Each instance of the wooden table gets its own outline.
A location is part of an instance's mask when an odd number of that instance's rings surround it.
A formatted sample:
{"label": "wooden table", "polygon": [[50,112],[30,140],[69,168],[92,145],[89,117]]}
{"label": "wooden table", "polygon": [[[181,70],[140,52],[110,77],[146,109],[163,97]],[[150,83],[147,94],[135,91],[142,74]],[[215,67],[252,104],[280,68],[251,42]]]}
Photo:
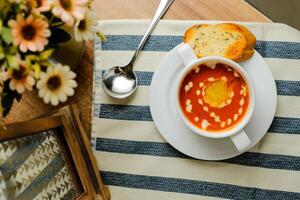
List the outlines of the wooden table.
{"label": "wooden table", "polygon": [[[243,0],[174,0],[173,4],[164,18],[169,19],[194,20],[221,20],[244,21],[266,22],[270,22],[272,21],[256,10]],[[111,19],[148,19],[152,17],[160,0],[95,0],[93,6],[96,11],[98,20]],[[82,114],[83,125],[87,132],[90,133],[91,127],[92,88],[93,76],[93,43],[89,42],[82,58],[78,66],[75,71],[77,74],[77,81],[80,85],[76,90],[76,95],[67,102],[72,102],[78,104]],[[20,103],[15,103],[11,112],[5,120],[8,123],[26,120],[46,114],[50,111],[57,108],[49,105],[45,105],[42,100],[37,97],[37,92],[28,92],[24,94]],[[58,106],[63,106],[64,104]]]}

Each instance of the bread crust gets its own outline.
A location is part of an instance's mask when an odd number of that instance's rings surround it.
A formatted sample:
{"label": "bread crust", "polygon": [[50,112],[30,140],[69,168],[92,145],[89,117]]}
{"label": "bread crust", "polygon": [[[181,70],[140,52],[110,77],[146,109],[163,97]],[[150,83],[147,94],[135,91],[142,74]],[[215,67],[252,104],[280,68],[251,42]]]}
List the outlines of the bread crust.
{"label": "bread crust", "polygon": [[256,38],[253,33],[249,31],[246,27],[238,24],[232,24],[234,25],[241,30],[244,34],[247,40],[247,44],[246,48],[243,53],[243,55],[239,61],[243,61],[247,60],[252,57],[254,53],[254,49],[256,42]]}
{"label": "bread crust", "polygon": [[[254,48],[256,41],[255,37],[247,28],[243,26],[238,24],[228,23],[224,23],[220,24],[201,24],[195,25],[186,30],[183,41],[190,44],[199,58],[206,56],[215,55],[223,56],[236,61],[243,61],[248,59],[252,57],[254,53]],[[209,38],[222,36],[225,34],[230,34],[230,44],[225,42],[226,46],[224,46],[224,37],[220,39],[221,43],[218,41],[210,39]],[[202,35],[205,30],[211,37],[203,37],[199,34],[199,30]],[[216,50],[216,46],[221,46],[221,50],[217,49]],[[198,44],[200,40],[202,46]],[[229,40],[226,37],[225,40]],[[205,42],[207,44],[205,47]]]}

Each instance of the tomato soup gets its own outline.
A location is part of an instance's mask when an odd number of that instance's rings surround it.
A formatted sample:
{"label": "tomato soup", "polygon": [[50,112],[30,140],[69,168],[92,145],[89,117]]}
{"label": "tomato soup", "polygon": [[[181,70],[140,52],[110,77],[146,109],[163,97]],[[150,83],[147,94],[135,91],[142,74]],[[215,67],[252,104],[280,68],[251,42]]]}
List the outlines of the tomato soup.
{"label": "tomato soup", "polygon": [[248,110],[249,100],[249,92],[248,87],[243,77],[233,68],[224,64],[219,63],[211,65],[203,65],[197,66],[186,75],[181,84],[179,94],[179,100],[181,109],[188,120],[197,127],[203,130],[213,132],[220,132],[231,129],[242,120]]}

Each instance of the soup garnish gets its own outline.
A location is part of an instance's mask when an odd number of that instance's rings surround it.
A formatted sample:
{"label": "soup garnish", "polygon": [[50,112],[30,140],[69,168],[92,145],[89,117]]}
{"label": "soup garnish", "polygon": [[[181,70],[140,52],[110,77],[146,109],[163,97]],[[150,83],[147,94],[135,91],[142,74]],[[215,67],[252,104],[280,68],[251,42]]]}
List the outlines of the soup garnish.
{"label": "soup garnish", "polygon": [[185,116],[192,124],[201,129],[211,132],[220,132],[231,129],[241,121],[245,115],[247,111],[249,103],[249,94],[248,87],[243,77],[233,68],[224,64],[219,63],[215,64],[204,64],[194,67],[184,78],[180,86],[179,97],[180,106]]}

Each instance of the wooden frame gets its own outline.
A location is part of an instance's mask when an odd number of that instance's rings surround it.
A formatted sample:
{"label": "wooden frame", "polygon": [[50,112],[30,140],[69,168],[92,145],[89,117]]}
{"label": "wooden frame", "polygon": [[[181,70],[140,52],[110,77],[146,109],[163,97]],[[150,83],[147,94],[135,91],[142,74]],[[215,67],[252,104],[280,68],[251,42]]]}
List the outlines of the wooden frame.
{"label": "wooden frame", "polygon": [[36,119],[26,122],[22,122],[8,125],[4,128],[0,128],[0,141],[4,141],[32,135],[44,131],[52,129],[59,129],[62,134],[59,136],[64,138],[67,145],[67,149],[71,156],[67,156],[66,163],[70,165],[74,164],[75,173],[73,178],[77,176],[81,185],[77,186],[82,188],[82,193],[75,200],[82,200],[101,199],[106,200],[110,199],[110,194],[108,190],[104,185],[101,179],[97,164],[92,152],[89,141],[80,122],[78,109],[76,105],[71,105],[59,110],[59,111],[52,113],[51,117]]}

